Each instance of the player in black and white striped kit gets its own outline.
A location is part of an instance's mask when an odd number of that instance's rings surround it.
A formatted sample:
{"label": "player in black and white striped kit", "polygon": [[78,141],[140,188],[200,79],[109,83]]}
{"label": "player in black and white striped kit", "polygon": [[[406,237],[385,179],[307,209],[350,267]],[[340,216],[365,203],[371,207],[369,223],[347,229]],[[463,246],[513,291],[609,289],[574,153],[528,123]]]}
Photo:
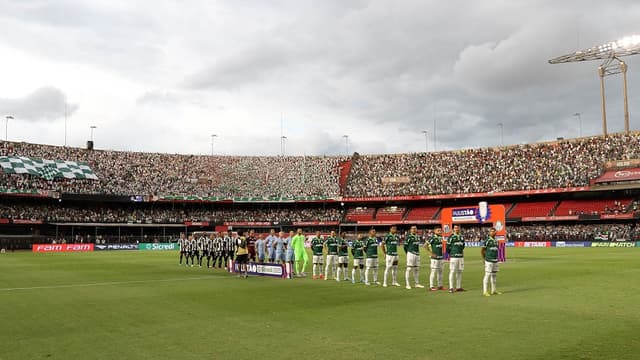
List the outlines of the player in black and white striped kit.
{"label": "player in black and white striped kit", "polygon": [[218,264],[218,268],[221,268],[221,266],[223,259],[223,254],[224,250],[223,241],[224,241],[220,233],[216,233],[216,236],[213,243],[215,254],[216,252],[216,257],[214,261],[213,266],[215,269],[216,261],[217,259]]}
{"label": "player in black and white striped kit", "polygon": [[181,233],[178,242],[180,254],[179,262],[179,266],[182,266],[183,257],[187,257],[186,246],[186,239],[184,233]]}
{"label": "player in black and white striped kit", "polygon": [[202,263],[204,256],[204,246],[206,239],[204,236],[200,236],[197,241],[197,254],[199,267],[202,267]]}
{"label": "player in black and white striped kit", "polygon": [[216,242],[216,238],[218,237],[217,232],[212,232],[209,236],[211,243],[210,253],[212,258],[212,263],[210,267],[211,268],[215,268],[216,261],[218,256]]}
{"label": "player in black and white striped kit", "polygon": [[223,254],[224,266],[227,267],[229,263],[229,258],[233,259],[233,258],[235,254],[235,242],[229,234],[228,232],[224,232],[223,235]]}
{"label": "player in black and white striped kit", "polygon": [[189,245],[189,253],[191,261],[191,267],[193,267],[195,263],[194,258],[198,257],[197,248],[197,241],[193,235],[190,236]]}
{"label": "player in black and white striped kit", "polygon": [[204,251],[206,253],[202,256],[206,256],[207,260],[207,268],[210,268],[210,262],[212,255],[212,242],[211,235],[207,236],[205,236],[204,245]]}

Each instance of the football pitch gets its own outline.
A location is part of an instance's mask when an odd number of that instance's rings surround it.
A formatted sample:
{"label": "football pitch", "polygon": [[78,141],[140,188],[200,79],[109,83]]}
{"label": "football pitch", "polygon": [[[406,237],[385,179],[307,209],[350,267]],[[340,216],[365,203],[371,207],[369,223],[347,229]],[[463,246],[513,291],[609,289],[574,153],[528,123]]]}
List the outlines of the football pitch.
{"label": "football pitch", "polygon": [[[640,250],[619,248],[580,248],[508,249],[509,262],[501,265],[497,287],[504,294],[490,297],[481,296],[483,270],[479,249],[467,249],[463,282],[465,293],[429,292],[425,289],[386,288],[341,282],[304,279],[285,280],[261,277],[242,279],[220,270],[179,267],[177,252],[105,252],[62,254],[38,254],[19,252],[0,255],[0,359],[406,359],[636,359],[640,357]],[[420,281],[428,287],[428,266],[423,256]],[[404,286],[404,259],[400,259],[399,280]],[[385,268],[381,258],[380,279]],[[444,275],[447,286],[448,269],[446,265]]]}

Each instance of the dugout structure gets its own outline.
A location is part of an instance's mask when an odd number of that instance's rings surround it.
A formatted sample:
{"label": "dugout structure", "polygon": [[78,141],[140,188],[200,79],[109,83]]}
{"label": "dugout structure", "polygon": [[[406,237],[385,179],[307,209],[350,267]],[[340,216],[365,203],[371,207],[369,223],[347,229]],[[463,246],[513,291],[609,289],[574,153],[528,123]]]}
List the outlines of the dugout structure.
{"label": "dugout structure", "polygon": [[[499,262],[506,262],[506,217],[504,205],[490,205],[485,202],[480,202],[478,206],[470,207],[452,207],[442,209],[440,219],[445,245],[446,241],[452,233],[453,229],[453,225],[474,224],[474,225],[491,224],[496,230],[496,239],[499,245]],[[445,254],[445,258],[448,259],[448,254]],[[460,232],[464,235],[464,229]]]}

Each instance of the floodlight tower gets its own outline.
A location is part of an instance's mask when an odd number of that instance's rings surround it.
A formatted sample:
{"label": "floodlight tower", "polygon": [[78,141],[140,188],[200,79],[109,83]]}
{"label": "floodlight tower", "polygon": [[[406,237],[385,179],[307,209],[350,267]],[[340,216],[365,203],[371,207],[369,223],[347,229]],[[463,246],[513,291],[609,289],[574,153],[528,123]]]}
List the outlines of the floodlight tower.
{"label": "floodlight tower", "polygon": [[605,94],[604,77],[612,75],[619,74],[623,74],[624,117],[625,127],[625,133],[629,133],[629,117],[628,104],[627,81],[627,74],[628,66],[620,57],[640,54],[640,35],[634,35],[625,37],[619,40],[581,50],[574,53],[563,55],[550,60],[549,63],[552,64],[598,60],[604,60],[598,68],[598,72],[600,79],[601,97],[603,136],[607,137],[606,101]]}

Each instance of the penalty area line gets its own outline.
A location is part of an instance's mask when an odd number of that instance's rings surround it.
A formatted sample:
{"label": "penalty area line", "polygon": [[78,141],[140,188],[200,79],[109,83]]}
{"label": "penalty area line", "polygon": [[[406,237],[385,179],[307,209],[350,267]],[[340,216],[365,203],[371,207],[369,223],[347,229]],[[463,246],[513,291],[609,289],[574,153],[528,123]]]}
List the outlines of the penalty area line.
{"label": "penalty area line", "polygon": [[90,287],[99,286],[124,285],[131,284],[153,283],[164,282],[186,281],[210,279],[213,278],[224,278],[228,276],[215,275],[211,276],[192,277],[184,278],[161,279],[143,280],[119,281],[103,282],[99,282],[79,284],[50,285],[48,286],[21,287],[9,288],[0,288],[0,292],[18,291],[25,290],[53,289],[72,288]]}

